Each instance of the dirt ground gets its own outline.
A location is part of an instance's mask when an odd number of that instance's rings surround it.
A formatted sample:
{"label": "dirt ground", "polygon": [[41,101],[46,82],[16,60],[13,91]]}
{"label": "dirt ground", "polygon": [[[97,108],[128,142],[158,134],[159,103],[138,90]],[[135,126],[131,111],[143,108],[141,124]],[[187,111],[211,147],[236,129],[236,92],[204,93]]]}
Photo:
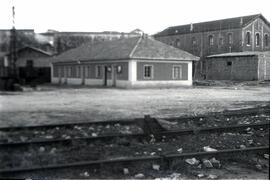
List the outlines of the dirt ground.
{"label": "dirt ground", "polygon": [[81,121],[97,121],[102,120],[138,118],[148,114],[154,117],[173,117],[187,115],[203,114],[207,112],[221,111],[228,109],[248,108],[266,104],[270,102],[270,86],[235,86],[225,87],[212,87],[196,86],[188,88],[156,89],[135,89],[131,90],[121,89],[101,88],[42,86],[37,88],[39,90],[22,92],[0,92],[0,126],[8,126],[27,125],[68,122]]}

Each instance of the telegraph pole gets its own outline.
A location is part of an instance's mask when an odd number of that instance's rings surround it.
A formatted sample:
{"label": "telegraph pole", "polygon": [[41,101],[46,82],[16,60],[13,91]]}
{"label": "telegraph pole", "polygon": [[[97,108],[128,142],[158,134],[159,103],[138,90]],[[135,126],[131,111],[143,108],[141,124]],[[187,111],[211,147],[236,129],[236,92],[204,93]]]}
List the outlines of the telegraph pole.
{"label": "telegraph pole", "polygon": [[10,31],[10,58],[9,56],[10,62],[10,72],[11,70],[10,75],[11,77],[17,79],[18,76],[16,67],[17,54],[16,51],[16,37],[15,20],[15,8],[13,5],[12,10],[12,29]]}

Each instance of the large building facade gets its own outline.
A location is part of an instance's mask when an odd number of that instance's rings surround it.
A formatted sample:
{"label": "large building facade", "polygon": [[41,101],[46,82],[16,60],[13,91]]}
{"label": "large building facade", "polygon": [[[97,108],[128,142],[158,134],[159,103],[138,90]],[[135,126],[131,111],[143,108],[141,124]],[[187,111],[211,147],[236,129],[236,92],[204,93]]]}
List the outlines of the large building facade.
{"label": "large building facade", "polygon": [[197,72],[204,74],[206,67],[204,61],[206,56],[217,54],[234,52],[253,51],[270,51],[270,23],[260,14],[255,15],[247,16],[226,19],[185,25],[170,27],[154,35],[155,39],[156,39],[165,43],[184,50],[190,53],[200,57],[202,61],[197,66],[196,70],[198,70]]}
{"label": "large building facade", "polygon": [[73,49],[53,58],[52,69],[52,83],[59,84],[72,84],[81,85],[104,86],[109,86],[126,88],[147,87],[162,87],[185,86],[192,86],[192,61],[197,61],[199,58],[179,49],[172,47],[148,37],[143,36],[110,41],[105,41],[101,43],[89,43],[85,44],[80,47]]}

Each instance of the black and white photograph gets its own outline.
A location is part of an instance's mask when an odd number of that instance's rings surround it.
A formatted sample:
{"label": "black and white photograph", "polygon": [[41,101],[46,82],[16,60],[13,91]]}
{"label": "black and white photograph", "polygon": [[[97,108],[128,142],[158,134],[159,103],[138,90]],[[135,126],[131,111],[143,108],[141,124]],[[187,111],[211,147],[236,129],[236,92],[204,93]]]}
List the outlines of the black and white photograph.
{"label": "black and white photograph", "polygon": [[0,0],[0,180],[109,179],[143,179],[164,180],[209,179],[269,179],[269,136],[270,112],[270,0],[191,0],[187,1],[175,0]]}

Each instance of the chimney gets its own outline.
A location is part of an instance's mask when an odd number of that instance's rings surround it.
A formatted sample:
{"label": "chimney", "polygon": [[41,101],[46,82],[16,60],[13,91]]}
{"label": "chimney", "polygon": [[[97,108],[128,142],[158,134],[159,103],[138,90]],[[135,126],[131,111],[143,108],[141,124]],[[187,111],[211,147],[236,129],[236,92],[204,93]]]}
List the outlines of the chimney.
{"label": "chimney", "polygon": [[193,24],[191,22],[190,27],[190,31],[193,31]]}

